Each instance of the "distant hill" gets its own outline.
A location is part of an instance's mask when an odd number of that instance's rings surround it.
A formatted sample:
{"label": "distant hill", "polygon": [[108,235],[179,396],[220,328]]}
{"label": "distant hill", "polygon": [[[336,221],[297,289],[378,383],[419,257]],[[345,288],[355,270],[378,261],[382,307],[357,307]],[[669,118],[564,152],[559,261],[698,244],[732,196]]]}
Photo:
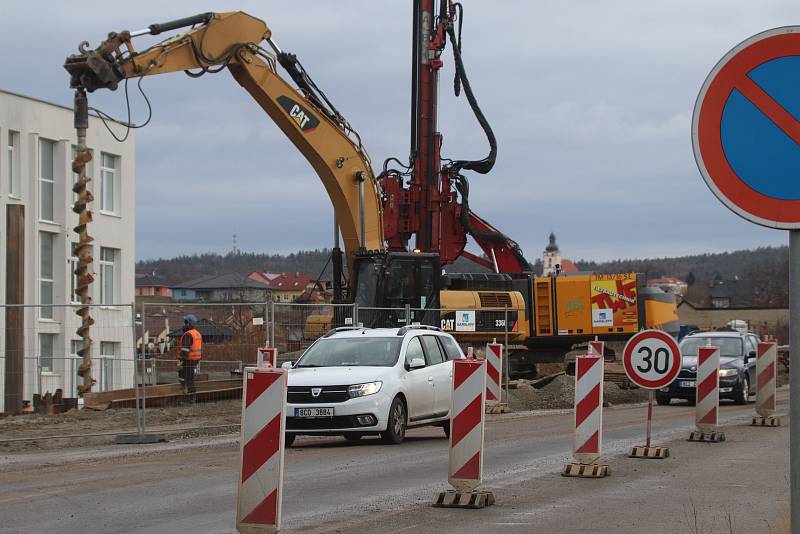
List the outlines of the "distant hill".
{"label": "distant hill", "polygon": [[[629,272],[643,273],[649,278],[667,276],[679,278],[689,283],[691,296],[693,286],[707,286],[715,280],[749,279],[753,281],[754,294],[753,305],[788,305],[788,282],[789,262],[788,247],[761,247],[756,249],[668,258],[636,259],[622,259],[606,262],[597,262],[581,260],[575,262],[580,271],[593,271],[602,273]],[[222,255],[211,253],[166,259],[148,260],[138,262],[135,269],[140,273],[152,273],[175,282],[183,282],[200,276],[233,272],[247,274],[255,270],[265,270],[277,272],[301,272],[331,278],[331,267],[328,263],[330,249],[309,251],[301,251],[287,255],[273,254],[243,253]],[[475,272],[486,271],[468,260],[461,258],[454,264],[446,268],[448,272]],[[535,272],[541,272],[541,259],[532,264]]]}
{"label": "distant hill", "polygon": [[[233,272],[245,275],[257,270],[277,272],[297,272],[309,274],[330,280],[332,267],[329,262],[331,252],[330,248],[310,251],[301,251],[287,255],[251,253],[241,253],[222,255],[215,253],[209,253],[165,259],[142,260],[136,263],[136,273],[150,274],[154,273],[158,276],[177,283],[183,282],[206,275],[215,275]],[[481,272],[486,270],[463,258],[459,258],[454,265],[448,266],[448,272]]]}

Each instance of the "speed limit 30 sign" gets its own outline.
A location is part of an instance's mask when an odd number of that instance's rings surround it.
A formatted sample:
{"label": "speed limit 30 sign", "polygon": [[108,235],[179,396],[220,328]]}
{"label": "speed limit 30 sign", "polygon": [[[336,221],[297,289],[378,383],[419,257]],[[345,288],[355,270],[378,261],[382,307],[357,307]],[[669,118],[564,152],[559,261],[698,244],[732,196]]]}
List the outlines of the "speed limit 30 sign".
{"label": "speed limit 30 sign", "polygon": [[669,334],[658,330],[644,330],[633,336],[626,344],[623,354],[623,365],[628,378],[639,387],[652,390],[665,387],[675,380],[680,371],[681,365],[680,351],[676,342]]}

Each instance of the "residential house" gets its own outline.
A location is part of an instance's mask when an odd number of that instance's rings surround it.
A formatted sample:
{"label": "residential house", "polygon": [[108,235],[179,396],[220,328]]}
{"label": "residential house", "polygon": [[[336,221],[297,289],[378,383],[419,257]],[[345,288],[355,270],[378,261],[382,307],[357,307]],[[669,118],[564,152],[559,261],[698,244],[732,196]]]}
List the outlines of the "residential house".
{"label": "residential house", "polygon": [[266,302],[270,295],[270,287],[263,282],[235,273],[204,276],[186,283],[172,286],[172,297],[174,301],[196,301],[220,303],[225,302]]}
{"label": "residential house", "polygon": [[135,281],[135,297],[154,297],[171,298],[172,296],[171,282],[165,279],[157,277],[153,275],[146,275],[138,276]]}
{"label": "residential house", "polygon": [[710,290],[710,303],[712,308],[742,308],[752,306],[753,294],[753,285],[751,280],[737,279],[727,280],[717,282]]}
{"label": "residential house", "polygon": [[297,272],[295,273],[277,273],[256,271],[250,274],[249,279],[265,284],[270,288],[272,299],[277,302],[293,302],[297,300],[308,290],[314,290],[317,286],[316,278],[312,275]]}

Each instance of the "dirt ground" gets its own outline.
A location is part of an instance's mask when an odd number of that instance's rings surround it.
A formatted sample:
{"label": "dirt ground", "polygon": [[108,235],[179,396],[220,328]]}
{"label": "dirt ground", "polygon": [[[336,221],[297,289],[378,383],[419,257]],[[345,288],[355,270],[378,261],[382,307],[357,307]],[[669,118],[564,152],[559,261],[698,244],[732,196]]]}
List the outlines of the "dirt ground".
{"label": "dirt ground", "polygon": [[[137,432],[136,410],[131,408],[96,411],[87,409],[49,416],[29,414],[0,418],[0,453],[17,452],[33,449],[38,450],[60,448],[67,446],[86,446],[113,443],[115,434]],[[208,403],[186,404],[161,408],[148,408],[146,414],[146,428],[148,432],[165,432],[169,440],[237,432],[241,414],[241,399],[230,399]],[[34,439],[49,436],[74,436],[60,439]],[[185,430],[197,426],[213,428]],[[101,436],[87,436],[87,434],[106,434]],[[7,441],[25,438],[25,441]]]}

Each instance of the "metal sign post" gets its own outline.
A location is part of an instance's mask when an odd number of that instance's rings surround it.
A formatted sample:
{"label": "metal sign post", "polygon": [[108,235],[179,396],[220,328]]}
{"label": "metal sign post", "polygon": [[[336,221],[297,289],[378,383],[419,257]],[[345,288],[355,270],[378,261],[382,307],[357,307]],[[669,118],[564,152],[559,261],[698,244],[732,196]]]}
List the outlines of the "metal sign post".
{"label": "metal sign post", "polygon": [[654,390],[649,390],[648,401],[647,417],[646,432],[646,448],[651,448],[651,434],[652,418],[654,395]]}
{"label": "metal sign post", "polygon": [[[800,230],[790,230],[790,320],[790,412],[789,416],[790,424],[790,488],[791,509],[796,510],[800,503],[800,359],[797,355],[800,351],[800,329],[797,325],[800,320]],[[791,513],[791,534],[800,534],[800,513]]]}
{"label": "metal sign post", "polygon": [[[794,351],[800,350],[800,329],[794,326],[800,321],[800,196],[800,183],[796,179],[797,164],[800,159],[800,94],[795,76],[800,68],[800,26],[786,26],[765,31],[747,39],[732,49],[714,66],[701,88],[695,106],[692,124],[692,142],[698,169],[709,188],[724,205],[743,218],[766,227],[789,230],[790,248],[790,347],[794,348],[790,365],[790,462],[791,510],[800,510],[800,360]],[[800,534],[800,513],[791,513],[791,533]]]}

